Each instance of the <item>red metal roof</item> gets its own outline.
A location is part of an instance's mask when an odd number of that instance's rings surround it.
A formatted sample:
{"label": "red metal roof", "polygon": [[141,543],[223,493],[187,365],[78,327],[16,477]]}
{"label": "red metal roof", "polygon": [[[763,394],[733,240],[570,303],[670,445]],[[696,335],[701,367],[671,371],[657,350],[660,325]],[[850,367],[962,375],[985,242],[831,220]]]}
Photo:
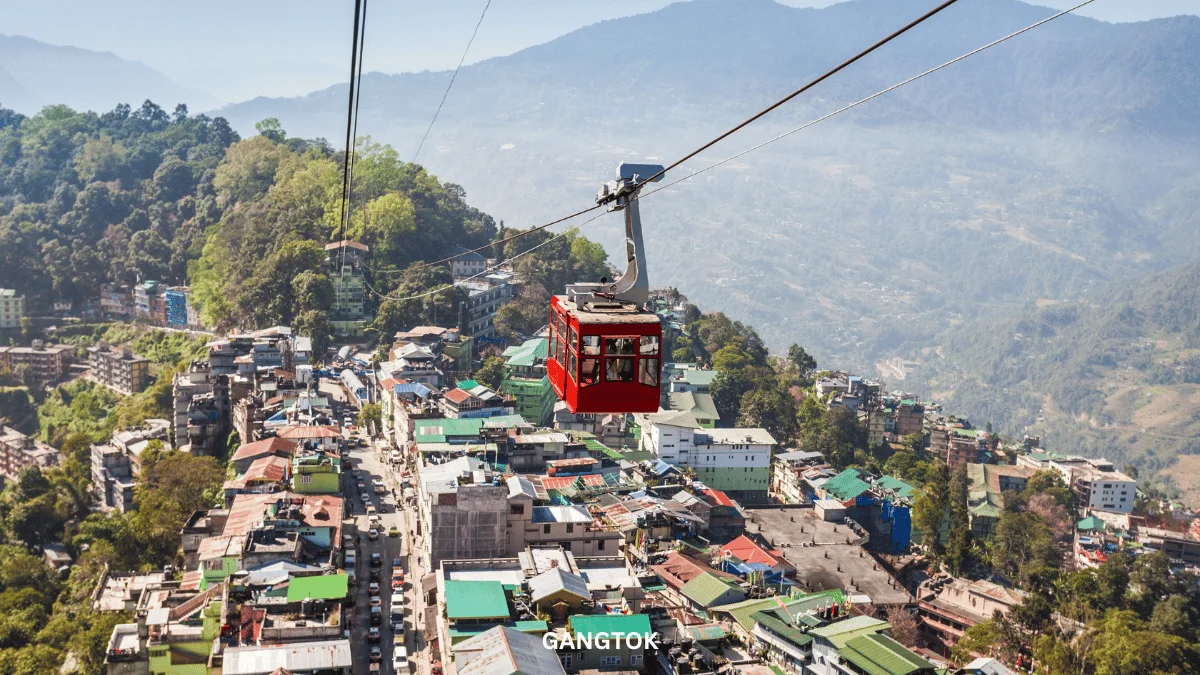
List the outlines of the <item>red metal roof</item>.
{"label": "red metal roof", "polygon": [[330,425],[315,425],[311,426],[294,426],[288,427],[277,433],[278,438],[300,440],[318,438],[332,438],[341,436],[341,431],[339,427]]}
{"label": "red metal roof", "polygon": [[331,496],[303,496],[288,492],[263,494],[243,494],[235,496],[223,533],[224,537],[235,536],[243,536],[249,532],[255,523],[263,520],[268,505],[280,501],[301,505],[302,520],[311,526],[325,526],[340,529],[343,513],[343,498]]}
{"label": "red metal roof", "polygon": [[735,507],[735,502],[727,496],[724,492],[709,488],[704,491],[704,493],[714,505],[718,505],[731,507]]}
{"label": "red metal roof", "polygon": [[743,534],[727,544],[720,549],[722,554],[727,554],[739,561],[749,563],[762,563],[773,567],[782,561],[780,551],[770,551],[749,538]]}
{"label": "red metal roof", "polygon": [[254,481],[277,482],[281,481],[286,477],[290,461],[287,457],[267,456],[255,460],[241,479],[247,482]]}
{"label": "red metal roof", "polygon": [[682,554],[672,551],[667,557],[665,563],[650,566],[664,581],[667,585],[677,590],[693,579],[705,573],[724,578],[736,578],[736,575],[720,571]]}
{"label": "red metal roof", "polygon": [[469,399],[472,395],[468,392],[464,390],[456,388],[446,393],[444,398],[455,403],[461,403]]}
{"label": "red metal roof", "polygon": [[229,461],[237,461],[259,457],[268,454],[294,454],[297,446],[295,442],[283,438],[275,437],[242,445],[235,452]]}

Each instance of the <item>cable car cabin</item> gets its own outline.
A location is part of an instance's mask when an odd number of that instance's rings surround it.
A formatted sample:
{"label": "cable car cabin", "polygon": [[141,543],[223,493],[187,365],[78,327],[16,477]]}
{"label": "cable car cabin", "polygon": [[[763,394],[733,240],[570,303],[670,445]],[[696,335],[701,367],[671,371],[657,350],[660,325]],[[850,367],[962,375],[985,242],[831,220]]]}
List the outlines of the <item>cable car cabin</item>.
{"label": "cable car cabin", "polygon": [[552,297],[547,366],[547,374],[556,393],[572,413],[650,413],[659,411],[659,385],[661,369],[661,324],[658,315],[640,309],[633,303],[590,299],[581,306],[566,296],[561,295]]}

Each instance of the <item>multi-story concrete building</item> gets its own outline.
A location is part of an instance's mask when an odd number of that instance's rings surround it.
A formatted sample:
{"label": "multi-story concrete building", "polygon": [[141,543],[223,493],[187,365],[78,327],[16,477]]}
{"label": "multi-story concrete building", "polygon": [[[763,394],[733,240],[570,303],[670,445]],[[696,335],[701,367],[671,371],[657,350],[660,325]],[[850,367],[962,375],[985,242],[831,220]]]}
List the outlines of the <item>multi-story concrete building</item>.
{"label": "multi-story concrete building", "polygon": [[0,288],[0,330],[20,329],[21,325],[21,320],[25,315],[25,299],[23,295],[18,295],[15,290]]}
{"label": "multi-story concrete building", "polygon": [[134,287],[134,305],[135,315],[140,318],[144,318],[156,325],[166,325],[166,300],[163,293],[165,289],[158,281],[148,280]]}
{"label": "multi-story concrete building", "polygon": [[483,274],[488,268],[489,261],[484,255],[461,246],[453,246],[444,257],[454,257],[449,263],[452,276],[456,280],[472,276]]}
{"label": "multi-story concrete building", "polygon": [[187,286],[174,286],[166,289],[164,293],[165,313],[165,322],[168,326],[180,328],[193,325],[189,319],[189,290]]}
{"label": "multi-story concrete building", "polygon": [[1019,590],[1007,588],[985,580],[947,579],[940,577],[926,582],[918,592],[919,602],[919,615],[922,631],[931,638],[930,642],[939,645],[939,652],[947,655],[968,628],[991,619],[997,614],[1005,613],[1014,606],[1022,602],[1025,594]]}
{"label": "multi-story concrete building", "polygon": [[117,285],[103,284],[100,290],[100,313],[103,318],[114,319],[127,319],[134,316],[132,289],[126,285]]}
{"label": "multi-story concrete building", "polygon": [[459,286],[468,290],[468,299],[466,305],[468,325],[467,334],[473,338],[495,336],[494,317],[499,308],[508,303],[514,296],[515,284],[512,283],[512,275],[505,273],[494,273],[486,276],[482,280],[467,282]]}
{"label": "multi-story concrete building", "polygon": [[361,258],[369,251],[369,247],[361,243],[347,240],[326,244],[327,264],[328,274],[334,286],[334,302],[329,314],[335,328],[341,335],[360,335],[365,322],[370,319],[366,297],[366,287]]}
{"label": "multi-story concrete building", "polygon": [[985,457],[988,436],[987,432],[954,424],[937,424],[932,427],[930,435],[930,452],[947,463],[952,470],[969,463],[981,463]]}
{"label": "multi-story concrete building", "polygon": [[1035,469],[1022,466],[998,465],[967,463],[969,485],[968,492],[968,512],[972,533],[981,540],[989,538],[1003,513],[1004,493],[1010,491],[1023,491],[1030,477],[1036,473]]}
{"label": "multi-story concrete building", "polygon": [[493,479],[485,463],[472,457],[462,457],[444,464],[425,467],[421,473],[419,506],[422,523],[426,526],[425,552],[433,567],[445,560],[453,560],[504,557],[507,549],[508,485]]}
{"label": "multi-story concrete building", "polygon": [[22,433],[10,427],[0,424],[0,476],[9,481],[17,480],[24,469],[33,466],[48,468],[56,466],[60,463],[60,454],[57,449]]}
{"label": "multi-story concrete building", "polygon": [[756,493],[765,494],[769,488],[771,452],[776,440],[763,428],[704,429],[691,413],[666,412],[638,416],[642,429],[642,450],[652,452],[660,459],[669,464],[694,471],[696,478],[709,487],[729,493],[736,499],[753,499]]}
{"label": "multi-story concrete building", "polygon": [[445,418],[452,419],[485,418],[511,415],[515,412],[514,399],[510,396],[503,396],[484,386],[469,380],[461,383],[471,388],[465,389],[456,387],[445,393],[440,401]]}
{"label": "multi-story concrete building", "polygon": [[0,347],[0,365],[14,374],[22,364],[28,366],[37,379],[48,382],[56,382],[63,379],[73,359],[74,348],[67,345],[56,345],[44,346],[40,340],[34,340],[32,347]]}
{"label": "multi-story concrete building", "polygon": [[546,374],[545,362],[547,355],[548,340],[544,338],[533,338],[518,346],[509,347],[502,355],[506,360],[504,369],[505,377],[500,389],[501,393],[513,397],[516,403],[516,412],[530,422],[540,426],[547,426],[551,424],[554,413],[554,405],[557,399]]}
{"label": "multi-story concrete building", "polygon": [[444,375],[439,366],[440,357],[429,348],[415,343],[409,343],[392,350],[392,360],[381,363],[379,367],[381,375],[380,379],[391,378],[424,384],[433,389],[440,389]]}
{"label": "multi-story concrete building", "polygon": [[1078,497],[1079,505],[1084,508],[1117,513],[1132,513],[1136,493],[1137,481],[1116,469],[1112,463],[1103,459],[1065,458],[1050,461],[1049,466],[1060,473],[1064,481]]}
{"label": "multi-story concrete building", "polygon": [[170,422],[163,419],[149,419],[143,427],[117,432],[107,443],[92,445],[91,452],[92,491],[96,496],[100,510],[114,509],[123,513],[134,509],[134,492],[141,469],[141,454],[153,440],[167,441]]}
{"label": "multi-story concrete building", "polygon": [[90,370],[88,376],[91,380],[125,395],[131,395],[142,391],[150,383],[149,360],[134,354],[127,349],[100,344],[88,348]]}
{"label": "multi-story concrete building", "polygon": [[804,486],[802,472],[808,469],[826,465],[824,456],[820,452],[800,451],[777,453],[772,461],[770,491],[781,502],[789,504],[804,504],[809,502]]}

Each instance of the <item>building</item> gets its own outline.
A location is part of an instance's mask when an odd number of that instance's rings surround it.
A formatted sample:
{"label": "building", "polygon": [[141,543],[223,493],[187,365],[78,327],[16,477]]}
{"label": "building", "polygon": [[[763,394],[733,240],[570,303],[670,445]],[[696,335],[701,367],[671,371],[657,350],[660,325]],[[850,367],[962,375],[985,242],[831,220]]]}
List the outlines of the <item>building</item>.
{"label": "building", "polygon": [[508,347],[501,355],[505,358],[504,377],[500,392],[515,399],[516,413],[537,426],[549,426],[552,422],[557,399],[546,373],[545,362],[547,357],[548,339],[539,337],[528,340],[521,345]]}
{"label": "building", "polygon": [[[559,651],[559,659],[566,671],[572,673],[588,670],[602,670],[643,671],[647,669],[646,656],[648,651],[646,645],[652,633],[649,617],[644,614],[579,614],[568,617],[566,630],[576,639],[577,646],[581,638],[588,641],[583,644],[591,644],[592,648],[579,648]],[[623,636],[620,640],[611,639],[603,643],[595,639],[602,636],[612,637],[617,635]],[[632,635],[641,636],[637,641],[628,638]]]}
{"label": "building", "polygon": [[0,423],[0,474],[6,481],[15,481],[26,468],[37,466],[44,469],[56,466],[60,463],[60,454],[58,450],[30,436],[27,436],[12,428]]}
{"label": "building", "polygon": [[166,300],[164,294],[165,288],[158,281],[147,280],[134,287],[134,308],[135,316],[146,320],[155,325],[166,325]]}
{"label": "building", "polygon": [[693,470],[697,480],[712,488],[733,494],[734,498],[745,498],[748,493],[761,493],[764,497],[769,487],[771,455],[776,440],[765,429],[757,428],[725,429],[704,429],[691,413],[661,412],[637,416],[642,430],[642,450],[652,452],[660,459],[670,465]]}
{"label": "building", "polygon": [[489,262],[487,258],[477,251],[472,251],[462,246],[453,246],[444,257],[452,258],[449,262],[452,277],[457,280],[482,274],[487,271]]}
{"label": "building", "polygon": [[188,317],[194,313],[189,310],[189,289],[185,286],[168,287],[164,292],[165,312],[165,325],[172,327],[180,328],[194,325]]}
{"label": "building", "polygon": [[1159,528],[1142,526],[1138,528],[1138,542],[1146,549],[1164,554],[1174,562],[1192,568],[1200,567],[1200,539],[1189,532],[1180,532]]}
{"label": "building", "polygon": [[930,433],[930,453],[944,460],[952,470],[969,463],[982,463],[986,457],[988,434],[980,430],[967,428],[960,423],[938,424],[933,426]]}
{"label": "building", "polygon": [[696,393],[709,394],[712,382],[717,375],[717,371],[695,368],[687,368],[672,376],[669,382],[669,393]]}
{"label": "building", "polygon": [[968,512],[972,534],[982,540],[989,538],[1003,513],[1005,491],[1024,491],[1030,477],[1035,474],[1037,470],[1024,466],[967,463],[968,483]]}
{"label": "building", "polygon": [[100,311],[102,318],[123,320],[134,317],[133,300],[133,291],[128,285],[118,285],[102,284],[100,292]]}
{"label": "building", "polygon": [[23,295],[18,295],[15,290],[0,288],[0,330],[21,329],[21,320],[25,315],[25,299]]}
{"label": "building", "polygon": [[32,347],[0,347],[0,366],[14,374],[20,366],[27,365],[37,379],[47,382],[56,382],[63,379],[73,359],[74,348],[67,345],[52,345],[46,346],[39,340],[34,340]]}
{"label": "building", "polygon": [[369,251],[369,247],[358,242],[343,240],[324,245],[327,256],[327,273],[333,284],[334,290],[334,301],[330,313],[330,321],[340,335],[360,335],[363,327],[370,318],[366,296],[366,287],[361,258]]}
{"label": "building", "polygon": [[515,284],[512,283],[512,275],[505,273],[492,273],[480,280],[467,282],[459,285],[469,293],[465,308],[467,313],[467,335],[472,338],[495,337],[494,317],[499,308],[510,301],[514,296]]}
{"label": "building", "polygon": [[1008,588],[984,580],[948,579],[942,575],[925,582],[918,591],[919,601],[918,617],[921,623],[921,630],[935,643],[942,647],[938,650],[945,654],[957,643],[967,629],[992,618],[998,613],[1005,613],[1014,606],[1021,603],[1025,595],[1022,591]]}
{"label": "building", "polygon": [[505,626],[495,626],[455,646],[455,664],[458,675],[566,675],[555,651],[545,650],[540,637]]}
{"label": "building", "polygon": [[97,497],[98,509],[125,512],[135,509],[134,492],[141,469],[140,455],[155,439],[166,444],[170,423],[162,419],[149,419],[144,426],[115,433],[108,443],[92,445],[90,455],[93,493]]}
{"label": "building", "polygon": [[433,567],[445,560],[454,560],[504,557],[507,549],[508,486],[494,479],[482,461],[471,457],[461,457],[445,464],[428,466],[419,474],[420,489],[419,508],[422,522],[428,534],[424,539],[426,554]]}
{"label": "building", "polygon": [[428,347],[415,343],[407,343],[392,350],[392,360],[380,364],[381,379],[389,378],[423,384],[433,389],[441,389],[444,374],[439,365],[440,357]]}
{"label": "building", "polygon": [[102,344],[88,347],[89,365],[89,379],[122,394],[131,395],[143,391],[150,381],[150,360],[134,354],[129,349],[112,347]]}
{"label": "building", "polygon": [[1136,480],[1116,470],[1111,462],[1101,459],[1067,458],[1049,461],[1050,467],[1060,473],[1064,481],[1077,496],[1081,507],[1086,509],[1128,514],[1132,512],[1136,494]]}
{"label": "building", "polygon": [[814,467],[827,466],[824,457],[820,452],[798,451],[777,453],[772,461],[771,474],[770,493],[783,504],[807,504],[810,500],[804,488],[803,471]]}
{"label": "building", "polygon": [[812,629],[807,633],[812,637],[812,660],[807,670],[815,675],[860,675],[864,673],[887,675],[932,675],[937,671],[934,665],[902,646],[888,635],[889,625],[884,621],[868,616],[854,616]]}
{"label": "building", "polygon": [[484,385],[479,384],[473,380],[466,380],[458,383],[457,387],[444,393],[441,402],[442,412],[447,419],[463,419],[486,418],[513,415],[515,411],[515,401],[510,397],[502,396]]}
{"label": "building", "polygon": [[341,481],[342,463],[339,455],[322,452],[305,452],[296,455],[291,462],[292,490],[299,494],[338,494],[341,490]]}
{"label": "building", "polygon": [[706,393],[680,392],[670,392],[667,396],[667,410],[690,413],[703,428],[713,429],[721,419],[711,395]]}

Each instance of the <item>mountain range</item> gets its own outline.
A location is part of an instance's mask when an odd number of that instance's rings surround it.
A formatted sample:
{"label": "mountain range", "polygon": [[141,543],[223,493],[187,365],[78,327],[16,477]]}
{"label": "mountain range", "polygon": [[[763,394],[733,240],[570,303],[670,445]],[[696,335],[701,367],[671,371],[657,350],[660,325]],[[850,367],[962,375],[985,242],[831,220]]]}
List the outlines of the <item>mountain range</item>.
{"label": "mountain range", "polygon": [[[1022,306],[1036,298],[1069,299],[1106,283],[1189,262],[1200,239],[1190,218],[1199,163],[1193,150],[1200,110],[1200,19],[1189,16],[1120,25],[1067,16],[866,105],[645,200],[651,283],[679,286],[704,306],[721,308],[758,326],[773,347],[801,341],[824,361],[867,367],[909,344],[926,343],[954,323]],[[601,22],[537,47],[463,68],[419,159],[437,174],[464,185],[471,201],[511,226],[530,226],[585,206],[619,161],[671,161],[929,8],[919,0],[857,0],[819,9],[796,9],[765,0],[695,0],[637,16]],[[683,175],[1051,14],[1052,10],[1009,0],[965,0],[675,172]],[[364,76],[359,129],[411,156],[444,91],[449,72]],[[296,98],[256,99],[218,111],[247,133],[259,119],[276,116],[291,135],[340,139],[344,131],[346,88],[341,85]],[[620,223],[614,217],[589,226],[585,232],[617,250]]]}
{"label": "mountain range", "polygon": [[191,110],[197,112],[216,106],[219,102],[207,95],[178,86],[167,77],[142,63],[123,59],[110,52],[98,52],[66,46],[51,45],[26,37],[0,35],[0,105],[31,116],[47,105],[65,104],[74,109],[106,112],[122,102],[137,107],[148,98],[170,111],[178,103],[186,103]]}

